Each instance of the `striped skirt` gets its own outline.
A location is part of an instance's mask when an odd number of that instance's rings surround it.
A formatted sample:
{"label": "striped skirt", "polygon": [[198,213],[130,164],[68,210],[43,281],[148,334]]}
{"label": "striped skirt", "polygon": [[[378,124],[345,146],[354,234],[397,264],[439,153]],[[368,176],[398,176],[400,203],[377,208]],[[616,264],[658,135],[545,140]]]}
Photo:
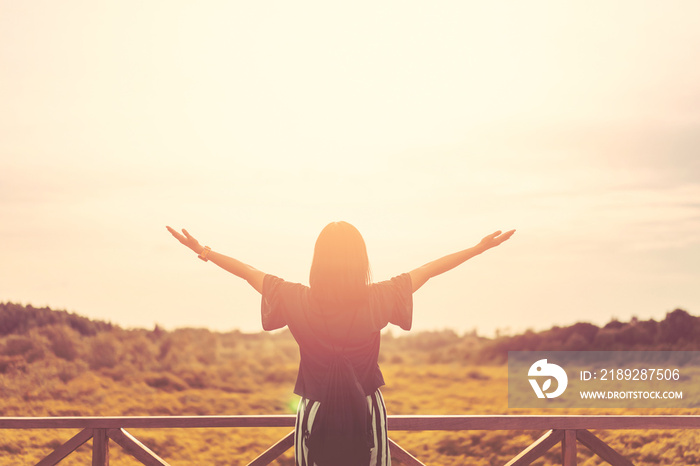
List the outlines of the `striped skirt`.
{"label": "striped skirt", "polygon": [[[381,393],[378,388],[373,394],[367,397],[367,401],[370,411],[371,417],[372,433],[375,447],[371,451],[371,456],[369,466],[391,466],[391,461],[388,444],[386,408]],[[307,439],[313,427],[314,421],[320,402],[302,398],[299,403],[296,419],[295,432],[295,454],[296,466],[313,466],[307,462],[308,454]]]}

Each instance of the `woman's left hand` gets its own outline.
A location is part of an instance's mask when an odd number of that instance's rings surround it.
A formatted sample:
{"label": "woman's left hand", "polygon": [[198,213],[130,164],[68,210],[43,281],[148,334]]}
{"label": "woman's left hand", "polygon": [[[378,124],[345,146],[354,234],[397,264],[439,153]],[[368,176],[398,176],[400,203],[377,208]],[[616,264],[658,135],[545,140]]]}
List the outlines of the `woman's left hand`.
{"label": "woman's left hand", "polygon": [[478,246],[479,247],[484,250],[484,251],[497,246],[501,244],[508,239],[514,234],[515,230],[514,229],[507,232],[503,233],[499,230],[487,236],[482,239]]}
{"label": "woman's left hand", "polygon": [[195,238],[188,233],[186,229],[182,229],[182,235],[174,229],[169,226],[166,226],[167,229],[179,242],[198,254],[200,254],[204,249]]}

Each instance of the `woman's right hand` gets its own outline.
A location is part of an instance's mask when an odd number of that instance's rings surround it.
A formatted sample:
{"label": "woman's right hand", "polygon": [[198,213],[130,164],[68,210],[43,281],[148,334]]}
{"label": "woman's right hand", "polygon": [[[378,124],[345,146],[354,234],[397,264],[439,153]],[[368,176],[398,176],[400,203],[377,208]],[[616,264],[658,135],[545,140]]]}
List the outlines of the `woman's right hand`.
{"label": "woman's right hand", "polygon": [[195,238],[188,233],[186,229],[182,229],[182,235],[174,229],[169,226],[166,226],[167,229],[179,242],[193,251],[197,254],[201,254],[204,248],[199,243]]}

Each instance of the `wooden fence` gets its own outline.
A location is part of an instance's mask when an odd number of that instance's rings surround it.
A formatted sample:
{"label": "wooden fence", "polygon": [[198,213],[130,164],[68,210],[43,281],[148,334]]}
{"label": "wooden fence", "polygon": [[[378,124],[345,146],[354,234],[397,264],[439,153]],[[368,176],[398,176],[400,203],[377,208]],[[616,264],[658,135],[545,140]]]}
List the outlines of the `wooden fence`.
{"label": "wooden fence", "polygon": [[[467,430],[546,430],[544,434],[509,462],[506,466],[518,466],[527,465],[539,458],[557,444],[561,444],[562,466],[575,466],[578,443],[582,444],[613,466],[628,466],[633,464],[593,434],[590,429],[616,430],[623,429],[700,429],[700,416],[694,415],[666,416],[574,416],[491,415],[405,416],[395,415],[388,418],[388,430],[411,431],[442,430],[456,431]],[[57,448],[36,465],[43,466],[54,465],[92,438],[92,466],[108,465],[110,440],[116,443],[145,465],[161,466],[167,463],[128,432],[126,428],[230,428],[253,427],[294,427],[294,415],[253,415],[249,416],[76,417],[0,417],[0,429],[82,429],[78,433]],[[293,430],[251,462],[249,466],[268,465],[293,445]],[[420,461],[390,439],[391,456],[407,466],[423,465]]]}

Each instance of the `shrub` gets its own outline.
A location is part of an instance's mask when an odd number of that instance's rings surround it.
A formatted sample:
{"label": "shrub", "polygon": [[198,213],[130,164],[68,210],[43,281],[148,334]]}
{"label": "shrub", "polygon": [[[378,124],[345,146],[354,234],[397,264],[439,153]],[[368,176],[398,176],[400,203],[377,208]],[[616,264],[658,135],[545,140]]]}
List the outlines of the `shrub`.
{"label": "shrub", "polygon": [[10,372],[14,368],[21,367],[25,362],[23,357],[19,356],[4,356],[0,355],[0,374],[4,374]]}
{"label": "shrub", "polygon": [[5,346],[3,353],[6,355],[11,356],[25,355],[31,351],[36,349],[36,345],[30,338],[23,336],[11,336],[6,339]]}
{"label": "shrub", "polygon": [[85,368],[85,363],[81,362],[77,363],[69,362],[63,362],[58,369],[57,376],[62,382],[66,383],[78,376]]}
{"label": "shrub", "polygon": [[144,377],[144,382],[148,385],[154,388],[165,391],[181,391],[188,388],[186,383],[178,377],[172,374],[166,373],[154,374]]}
{"label": "shrub", "polygon": [[108,334],[104,334],[98,336],[93,339],[90,345],[90,353],[88,356],[88,361],[91,369],[110,368],[114,367],[118,361],[117,342],[115,336]]}
{"label": "shrub", "polygon": [[57,357],[69,361],[73,361],[78,355],[78,350],[75,343],[78,337],[77,333],[67,326],[51,327],[45,332],[50,342],[50,348]]}

